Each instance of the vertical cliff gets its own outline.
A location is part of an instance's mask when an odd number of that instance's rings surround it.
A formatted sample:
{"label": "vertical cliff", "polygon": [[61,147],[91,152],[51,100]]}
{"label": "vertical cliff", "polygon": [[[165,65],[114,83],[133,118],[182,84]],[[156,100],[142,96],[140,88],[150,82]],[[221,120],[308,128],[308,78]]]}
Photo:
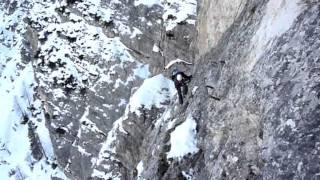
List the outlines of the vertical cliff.
{"label": "vertical cliff", "polygon": [[[203,154],[205,166],[204,171],[208,179],[319,179],[319,166],[316,162],[319,154],[319,141],[317,137],[319,133],[319,99],[318,95],[319,77],[319,52],[318,48],[319,44],[318,31],[319,4],[315,1],[247,1],[235,2],[221,1],[203,2],[206,6],[200,10],[201,17],[208,17],[208,19],[200,20],[198,31],[198,41],[201,55],[193,72],[197,78],[193,85],[200,87],[197,94],[189,100],[191,103],[188,108],[192,112],[201,112],[201,117],[198,122],[200,126],[199,135],[200,144]],[[226,8],[229,13],[225,14],[218,11],[210,11],[210,3],[216,5],[223,4],[220,9]],[[225,29],[221,35],[219,26],[207,26],[207,21],[222,25]],[[219,101],[211,97],[219,97]],[[215,17],[220,17],[217,21]]]}
{"label": "vertical cliff", "polygon": [[[320,132],[320,59],[319,2],[315,0],[215,0],[63,0],[42,1],[38,0],[0,1],[0,95],[3,99],[0,103],[1,125],[0,138],[0,177],[7,179],[197,179],[319,179]],[[193,65],[177,64],[172,65],[193,76],[182,105],[178,103],[176,90],[170,78],[171,68],[164,70],[165,65],[178,59],[189,61]]]}

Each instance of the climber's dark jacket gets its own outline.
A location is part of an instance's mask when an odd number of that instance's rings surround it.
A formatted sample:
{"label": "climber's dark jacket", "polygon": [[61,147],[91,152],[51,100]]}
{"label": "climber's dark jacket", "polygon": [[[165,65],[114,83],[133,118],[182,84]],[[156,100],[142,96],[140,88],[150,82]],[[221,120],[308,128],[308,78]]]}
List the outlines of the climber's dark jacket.
{"label": "climber's dark jacket", "polygon": [[[177,71],[172,74],[171,79],[174,81],[175,87],[177,90],[179,98],[179,103],[182,104],[183,104],[183,95],[186,95],[188,91],[187,83],[191,81],[192,75],[188,76],[182,72],[178,71]],[[177,79],[178,75],[181,75],[182,77],[181,81],[180,81]]]}

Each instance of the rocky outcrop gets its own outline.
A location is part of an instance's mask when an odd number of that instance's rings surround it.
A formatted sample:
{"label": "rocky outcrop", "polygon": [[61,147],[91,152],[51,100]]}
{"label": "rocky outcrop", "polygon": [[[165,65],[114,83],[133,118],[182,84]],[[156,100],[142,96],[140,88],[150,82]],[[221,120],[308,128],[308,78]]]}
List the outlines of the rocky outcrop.
{"label": "rocky outcrop", "polygon": [[[192,49],[195,36],[195,16],[196,2],[175,2],[171,3],[163,2],[149,6],[142,2],[130,1],[76,1],[32,2],[27,10],[30,16],[23,19],[27,23],[25,37],[28,42],[27,49],[28,58],[32,63],[36,80],[38,85],[35,92],[35,97],[42,101],[46,125],[49,131],[58,165],[62,168],[67,176],[72,179],[100,178],[117,177],[125,179],[132,179],[136,177],[134,171],[140,155],[139,149],[144,139],[141,133],[136,129],[147,129],[153,126],[151,119],[157,119],[164,110],[164,105],[170,103],[173,99],[168,99],[150,109],[141,107],[145,112],[143,116],[138,116],[132,112],[127,112],[133,94],[139,87],[144,79],[162,72],[164,67],[170,60],[178,58],[187,59],[194,57],[194,48]],[[169,91],[169,87],[165,86],[158,91],[166,95],[165,88]],[[186,13],[182,8],[188,7]],[[130,123],[138,124],[134,126]],[[37,156],[38,160],[42,158]]]}

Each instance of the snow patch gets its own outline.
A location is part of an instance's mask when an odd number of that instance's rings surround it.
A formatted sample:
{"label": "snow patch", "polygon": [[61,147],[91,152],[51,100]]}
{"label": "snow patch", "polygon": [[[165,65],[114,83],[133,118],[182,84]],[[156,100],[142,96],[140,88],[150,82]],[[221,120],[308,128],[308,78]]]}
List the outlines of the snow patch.
{"label": "snow patch", "polygon": [[[161,126],[159,125],[163,125],[166,122],[172,117],[172,113],[173,113],[171,108],[166,108],[165,112],[161,115],[161,116],[155,123],[155,127],[157,127],[157,128]],[[168,122],[167,129],[171,129],[173,127],[170,127],[170,125],[173,126],[173,122],[172,121],[174,121],[173,119],[171,122]],[[170,123],[172,122],[172,124]]]}
{"label": "snow patch", "polygon": [[76,146],[78,150],[81,154],[82,154],[86,156],[90,156],[91,154],[87,152],[86,151],[84,148],[78,145]]}
{"label": "snow patch", "polygon": [[144,170],[144,168],[143,161],[140,161],[137,166],[136,168],[138,172],[137,176],[137,180],[142,180],[143,178],[142,179],[141,175]]}
{"label": "snow patch", "polygon": [[134,71],[134,75],[139,77],[143,79],[145,79],[149,77],[151,73],[150,73],[149,69],[149,65],[147,65],[139,64],[141,65],[137,68],[132,71]]}
{"label": "snow patch", "polygon": [[292,120],[292,119],[288,119],[285,124],[286,125],[292,128],[293,130],[296,126],[295,122]]}
{"label": "snow patch", "polygon": [[167,31],[173,30],[178,24],[179,23],[184,21],[187,23],[195,25],[195,20],[189,19],[187,19],[191,17],[189,16],[196,16],[197,12],[197,1],[195,0],[135,0],[134,4],[135,6],[144,5],[150,8],[151,7],[155,5],[159,5],[163,7],[164,11],[162,18]]}
{"label": "snow patch", "polygon": [[92,175],[92,177],[95,177],[103,179],[109,179],[116,180],[120,180],[120,179],[119,177],[115,177],[112,173],[107,173],[103,171],[100,171],[96,169],[94,169]]}
{"label": "snow patch", "polygon": [[[140,113],[139,108],[143,106],[146,108],[151,108],[152,104],[158,107],[163,107],[162,102],[163,103],[173,97],[175,93],[175,89],[172,81],[160,74],[154,77],[145,80],[138,90],[134,93],[130,99],[129,103],[127,104],[126,109],[124,115],[114,122],[112,129],[108,133],[106,141],[102,144],[102,148],[100,149],[99,156],[95,165],[96,166],[101,166],[99,165],[105,166],[108,170],[107,164],[104,164],[105,159],[110,159],[114,158],[115,161],[117,161],[112,155],[116,153],[116,149],[117,137],[118,133],[122,133],[127,134],[122,125],[123,121],[127,120],[129,113],[134,112],[139,115]],[[91,177],[108,177],[103,175],[99,173],[101,171],[95,170]]]}
{"label": "snow patch", "polygon": [[133,30],[133,32],[132,32],[130,37],[131,39],[136,37],[137,35],[142,34],[144,34],[140,31],[142,30],[138,30],[140,29],[134,27]]}
{"label": "snow patch", "polygon": [[192,180],[193,174],[194,174],[194,170],[193,169],[189,169],[189,171],[185,172],[187,171],[183,171],[181,172],[183,176],[184,176],[186,180]]}
{"label": "snow patch", "polygon": [[196,145],[196,138],[195,140],[196,132],[196,127],[197,125],[194,119],[193,119],[190,114],[187,119],[181,125],[177,126],[173,132],[171,132],[170,137],[171,148],[168,154],[167,153],[167,158],[176,158],[181,159],[181,158],[189,153],[195,153],[199,150]]}
{"label": "snow patch", "polygon": [[163,103],[164,103],[170,99],[172,99],[175,93],[175,90],[174,85],[172,81],[166,78],[161,74],[145,80],[141,86],[131,97],[129,102],[130,112],[134,112],[138,115],[140,115],[140,113],[139,109],[142,107],[149,109],[154,105],[157,107],[163,107]]}
{"label": "snow patch", "polygon": [[175,123],[177,119],[172,119],[174,120],[169,121],[167,125],[167,130],[171,130],[169,129],[173,128],[174,124]]}
{"label": "snow patch", "polygon": [[88,106],[85,111],[83,115],[79,121],[80,121],[81,126],[82,127],[78,130],[81,131],[88,133],[90,131],[96,132],[102,134],[104,134],[103,131],[100,130],[95,123],[91,121],[88,117],[89,116],[89,112],[90,106]]}
{"label": "snow patch", "polygon": [[[2,98],[0,104],[0,113],[2,117],[0,124],[0,143],[1,147],[0,154],[0,161],[2,162],[0,166],[0,177],[8,177],[9,172],[16,172],[16,178],[22,177],[32,179],[47,179],[48,176],[57,177],[64,179],[67,179],[59,168],[52,169],[49,163],[53,163],[55,158],[49,132],[45,125],[44,115],[41,111],[41,102],[32,98],[34,93],[33,88],[35,87],[36,83],[34,79],[34,72],[31,63],[24,68],[12,83],[8,84],[2,84],[0,91],[0,95]],[[20,123],[23,121],[23,112],[27,115],[34,125],[37,126],[35,132],[39,137],[39,139],[46,157],[38,161],[33,158],[30,149],[30,140],[28,134],[28,125]],[[31,115],[30,109],[32,103],[37,115]],[[5,90],[10,88],[10,91]]]}
{"label": "snow patch", "polygon": [[153,50],[151,51],[155,52],[159,52],[160,50],[160,48],[155,44],[154,43]]}
{"label": "snow patch", "polygon": [[157,4],[160,5],[160,3],[161,5],[160,0],[135,0],[134,4],[135,6],[144,5],[149,7],[153,7],[152,6]]}
{"label": "snow patch", "polygon": [[192,90],[192,95],[196,95],[195,94],[198,89],[198,86],[194,86],[194,88]]}
{"label": "snow patch", "polygon": [[188,21],[186,21],[190,16],[196,16],[197,12],[197,1],[195,0],[183,0],[185,1],[177,0],[166,0],[164,4],[164,10],[165,12],[162,17],[165,22],[166,30],[167,31],[173,30],[177,25],[179,23],[183,21],[185,21],[188,23]]}

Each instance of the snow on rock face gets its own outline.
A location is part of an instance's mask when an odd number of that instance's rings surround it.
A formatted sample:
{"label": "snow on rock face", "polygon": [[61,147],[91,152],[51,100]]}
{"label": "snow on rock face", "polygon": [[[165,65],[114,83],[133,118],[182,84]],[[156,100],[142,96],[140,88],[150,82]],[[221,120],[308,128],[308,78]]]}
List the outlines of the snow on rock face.
{"label": "snow on rock face", "polygon": [[[117,120],[113,123],[113,127],[108,133],[106,140],[103,144],[98,156],[97,160],[94,165],[94,170],[91,176],[93,177],[106,178],[121,178],[121,174],[116,172],[112,175],[109,173],[105,174],[100,171],[99,168],[103,167],[104,171],[108,172],[112,171],[112,167],[109,165],[107,160],[111,160],[115,162],[120,162],[115,155],[117,152],[117,146],[119,142],[118,138],[120,134],[130,135],[126,131],[123,126],[123,122],[129,120],[129,116],[133,113],[141,115],[140,108],[149,109],[153,106],[158,108],[162,108],[167,107],[163,104],[171,100],[175,94],[175,89],[172,81],[166,78],[161,74],[156,76],[146,79],[140,87],[136,91],[131,97],[129,102],[126,107],[124,114]],[[137,167],[141,174],[143,165],[140,163]]]}
{"label": "snow on rock face", "polygon": [[[45,127],[44,115],[41,111],[41,102],[33,98],[36,83],[34,79],[33,65],[29,64],[20,72],[20,74],[11,85],[9,84],[3,84],[0,90],[0,95],[2,99],[0,103],[0,112],[2,116],[0,123],[0,143],[1,147],[0,154],[0,161],[6,163],[1,163],[0,168],[0,177],[4,177],[11,176],[16,178],[45,179],[49,176],[62,178],[66,178],[59,168],[52,169],[51,164],[55,163],[55,157],[48,129]],[[31,144],[29,124],[37,127],[34,131],[38,136],[44,156],[38,162],[33,156],[31,150],[34,146]],[[6,91],[7,87],[10,91]]]}
{"label": "snow on rock face", "polygon": [[161,4],[160,0],[136,0],[134,3],[135,6],[137,6],[141,4],[146,6],[151,7],[154,5],[161,5]]}
{"label": "snow on rock face", "polygon": [[170,138],[171,148],[167,155],[167,158],[176,158],[180,159],[185,155],[189,153],[194,153],[198,152],[199,149],[197,148],[195,136],[196,136],[196,127],[197,125],[194,119],[189,115],[185,121],[180,125],[176,127],[174,131],[170,134]]}
{"label": "snow on rock face", "polygon": [[176,91],[174,85],[172,81],[166,78],[161,74],[145,80],[138,90],[134,93],[130,99],[129,105],[130,109],[130,112],[136,112],[136,114],[140,114],[139,109],[139,108],[143,107],[147,109],[150,109],[152,105],[156,105],[155,106],[160,108],[165,101],[167,101],[173,97]]}
{"label": "snow on rock face", "polygon": [[172,30],[176,27],[178,23],[185,21],[185,22],[190,24],[194,24],[194,21],[189,19],[189,20],[187,19],[191,16],[195,16],[197,12],[197,1],[195,0],[149,0],[136,0],[134,3],[135,6],[141,5],[141,4],[146,6],[151,7],[154,5],[159,5],[163,7],[164,11],[162,18],[165,23],[166,31],[168,31]]}
{"label": "snow on rock face", "polygon": [[143,172],[144,168],[143,161],[140,161],[137,166],[136,168],[138,172],[137,175],[137,179],[139,180],[144,178],[141,178],[141,173]]}
{"label": "snow on rock face", "polygon": [[[4,9],[0,8],[0,18],[1,16],[0,23],[0,88],[10,88],[6,90],[10,90],[12,82],[19,76],[19,71],[26,65],[22,61],[20,53],[21,48],[23,41],[22,35],[25,31],[25,25],[17,23],[22,21],[24,13],[23,9],[19,9],[11,14],[7,14]],[[11,31],[15,28],[17,32]]]}
{"label": "snow on rock face", "polygon": [[[187,0],[183,1],[177,0],[169,0],[165,2],[164,6],[165,12],[163,15],[163,19],[165,22],[166,26],[166,30],[169,31],[173,29],[177,24],[186,20],[190,17],[188,16],[195,16],[197,12],[196,10],[197,8],[197,1],[195,0]],[[191,21],[185,21],[188,23],[194,23]]]}
{"label": "snow on rock face", "polygon": [[27,30],[23,20],[26,16],[27,7],[26,6],[27,2],[18,1],[11,4],[0,3],[0,73],[0,94],[1,98],[0,105],[0,112],[1,116],[0,127],[0,177],[3,179],[47,179],[55,177],[57,178],[66,179],[61,169],[57,167],[56,160],[48,130],[45,125],[44,115],[42,112],[42,105],[35,95],[35,90],[38,85],[34,78],[34,68],[30,60],[30,53],[25,44],[24,36]]}
{"label": "snow on rock face", "polygon": [[[130,54],[127,47],[121,43],[119,37],[110,38],[106,35],[104,26],[100,27],[96,25],[110,22],[113,14],[112,9],[102,6],[100,1],[80,1],[68,7],[78,7],[78,10],[70,11],[64,1],[46,2],[40,1],[25,1],[23,5],[17,2],[16,10],[10,14],[5,11],[7,7],[1,3],[0,16],[5,18],[0,20],[0,93],[5,99],[0,103],[1,113],[5,118],[1,120],[0,143],[3,148],[1,152],[1,160],[7,165],[0,165],[1,178],[16,172],[16,176],[45,179],[49,177],[58,177],[66,179],[60,168],[56,168],[58,162],[68,171],[76,168],[56,161],[52,145],[56,147],[57,158],[63,161],[71,162],[64,148],[70,141],[73,148],[72,153],[78,153],[85,157],[94,155],[91,146],[84,143],[86,137],[92,136],[91,141],[103,137],[107,128],[98,126],[97,122],[103,122],[100,117],[91,115],[96,111],[103,112],[103,118],[110,118],[107,109],[112,106],[105,102],[86,107],[83,115],[79,108],[84,97],[78,97],[74,94],[85,93],[89,91],[97,93],[93,98],[106,99],[101,93],[101,87],[107,87],[110,95],[108,101],[117,101],[112,92],[121,94],[118,89],[129,92],[133,82],[140,81],[150,75],[149,66],[136,61]],[[37,127],[34,132],[40,135],[38,137],[46,157],[37,162],[33,159],[30,145],[28,125],[20,125],[24,115],[28,116],[32,126]],[[46,116],[58,118],[47,124],[54,138],[57,130],[61,130],[63,134],[77,134],[80,140],[73,140],[60,136],[51,140],[42,109],[42,102],[46,103]],[[36,33],[40,41],[35,43],[38,49],[23,49],[27,27]],[[35,88],[51,98],[38,100],[32,97],[38,97],[38,91],[34,92]],[[125,106],[127,101],[122,100],[129,95],[119,96],[119,106]],[[123,26],[119,29],[121,22],[114,22],[121,34]],[[140,33],[137,29],[133,29],[134,36]],[[21,142],[21,148],[17,148],[16,142]],[[70,99],[78,105],[69,104]],[[31,103],[35,109],[30,113]],[[121,113],[120,108],[112,111]],[[58,157],[61,149],[63,157]],[[72,113],[72,107],[78,110]],[[128,91],[123,87],[128,85]],[[34,76],[39,83],[35,83]],[[65,117],[70,121],[65,121]]]}
{"label": "snow on rock face", "polygon": [[[107,26],[115,26],[113,30],[121,33],[127,33],[126,28],[122,23],[123,19],[114,19],[112,7],[116,2],[112,2],[107,8],[100,1],[80,1],[68,5],[68,10],[63,2],[55,4],[55,11],[59,14],[53,14],[49,21],[57,19],[54,23],[43,23],[40,17],[34,23],[34,27],[40,26],[39,32],[41,43],[37,56],[37,68],[36,77],[40,81],[40,85],[47,95],[54,98],[49,100],[51,108],[55,110],[55,120],[50,123],[50,127],[54,132],[57,128],[65,130],[65,135],[52,141],[57,148],[57,153],[66,171],[75,172],[75,179],[86,177],[117,178],[120,174],[111,175],[99,172],[109,170],[103,165],[102,170],[93,166],[99,166],[104,159],[104,150],[116,153],[111,147],[118,129],[125,133],[121,125],[126,116],[125,108],[132,88],[138,86],[141,81],[150,75],[149,66],[138,61],[129,53],[129,49],[121,41],[119,37],[108,37],[106,31]],[[50,1],[39,4],[43,10],[50,10]],[[132,38],[141,33],[138,28],[132,28]],[[65,142],[73,142],[70,149]],[[34,16],[45,16],[45,14],[34,13]],[[95,147],[101,148],[101,154]],[[88,171],[79,171],[85,167]],[[77,11],[72,9],[78,7]],[[65,153],[70,151],[70,155]],[[104,19],[105,15],[109,18]],[[78,136],[73,137],[74,133]]]}
{"label": "snow on rock face", "polygon": [[[117,133],[128,134],[122,124],[131,115],[140,114],[139,108],[153,109],[150,107],[164,108],[174,96],[176,91],[172,81],[161,75],[150,78],[149,66],[144,59],[138,60],[130,54],[134,49],[123,40],[128,37],[135,41],[142,37],[146,29],[136,24],[132,25],[129,15],[122,15],[122,11],[117,7],[123,7],[135,10],[133,2],[116,0],[48,1],[35,0],[19,1],[11,1],[1,2],[0,23],[0,93],[5,99],[6,104],[0,102],[1,112],[6,119],[1,122],[0,141],[5,150],[0,150],[2,162],[7,161],[8,165],[0,165],[1,177],[16,171],[16,176],[45,179],[52,177],[58,177],[66,179],[60,168],[72,179],[79,179],[85,177],[117,178],[122,177],[120,172],[110,173],[104,170],[114,169],[115,165],[111,163],[110,168],[104,163],[106,156],[116,161],[112,155],[117,154],[114,144],[117,140]],[[189,19],[195,15],[196,3],[189,1],[170,1],[155,0],[151,1],[137,1],[135,5],[141,4],[150,7],[154,4],[160,5],[149,12],[153,15],[144,19],[149,24],[148,30],[158,32],[158,29],[164,30],[162,21],[166,23],[164,27],[182,22],[194,23]],[[19,125],[22,118],[21,111],[25,111],[31,124],[43,150],[44,157],[38,161],[32,160],[33,152],[30,146],[28,125]],[[153,44],[159,44],[154,50],[164,55],[158,37],[149,37]],[[17,150],[18,137],[23,143],[21,148]],[[30,112],[30,104],[36,109]],[[26,98],[27,88],[30,103]],[[146,15],[137,11],[141,17]],[[15,101],[22,107],[17,107]],[[139,87],[145,78],[143,85]]]}

